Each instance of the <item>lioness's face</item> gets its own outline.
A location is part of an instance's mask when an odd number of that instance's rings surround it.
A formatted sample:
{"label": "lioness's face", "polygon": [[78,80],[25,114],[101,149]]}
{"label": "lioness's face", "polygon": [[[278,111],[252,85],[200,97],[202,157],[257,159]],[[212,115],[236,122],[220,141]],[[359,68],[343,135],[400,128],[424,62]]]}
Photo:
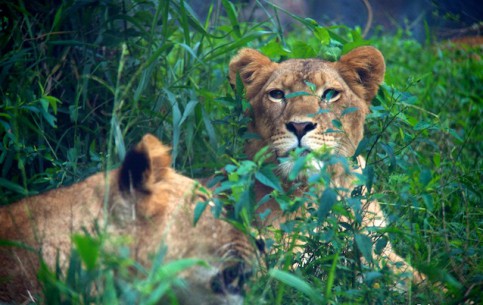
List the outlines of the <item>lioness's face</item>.
{"label": "lioness's face", "polygon": [[[246,89],[246,95],[252,105],[250,130],[260,135],[260,139],[250,142],[247,146],[247,152],[251,157],[261,148],[268,145],[277,157],[284,157],[297,147],[304,148],[307,152],[320,150],[324,147],[330,148],[333,152],[347,157],[352,156],[363,135],[363,125],[365,117],[369,110],[369,105],[382,81],[385,67],[383,58],[379,51],[370,47],[364,47],[355,50],[342,57],[339,62],[329,62],[317,59],[294,59],[279,63],[272,62],[268,58],[254,50],[244,49],[230,62],[230,75],[232,83],[236,83],[236,74],[240,75]],[[291,161],[287,161],[280,167],[282,174],[288,174],[292,167]]]}

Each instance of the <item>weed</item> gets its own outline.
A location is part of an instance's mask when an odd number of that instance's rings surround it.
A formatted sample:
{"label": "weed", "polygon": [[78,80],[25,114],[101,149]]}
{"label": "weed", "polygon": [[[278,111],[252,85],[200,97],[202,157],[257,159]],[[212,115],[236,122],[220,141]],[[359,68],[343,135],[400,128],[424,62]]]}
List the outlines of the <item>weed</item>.
{"label": "weed", "polygon": [[[215,201],[214,213],[218,215],[224,206],[233,206],[232,223],[249,234],[260,234],[251,225],[255,207],[264,202],[255,202],[252,193],[254,180],[270,186],[285,212],[295,215],[266,241],[266,246],[275,250],[263,256],[265,269],[251,283],[246,303],[289,304],[311,303],[346,304],[456,304],[472,298],[478,304],[482,282],[481,253],[481,130],[483,78],[480,47],[454,48],[445,44],[423,45],[401,34],[363,39],[359,31],[342,26],[325,28],[310,20],[293,16],[301,25],[285,34],[275,15],[260,23],[238,20],[236,7],[230,1],[220,1],[227,17],[214,16],[212,6],[204,22],[184,0],[154,1],[83,1],[20,1],[3,4],[0,42],[0,165],[0,204],[7,204],[21,197],[75,182],[95,172],[115,166],[123,157],[125,149],[149,131],[171,145],[174,165],[189,176],[207,177],[223,167],[228,175],[217,178],[221,186],[214,192],[225,195]],[[248,107],[240,91],[233,93],[226,79],[228,61],[235,51],[247,45],[257,48],[273,59],[318,57],[333,60],[359,45],[374,44],[384,53],[387,63],[386,82],[375,99],[366,123],[366,135],[356,151],[368,159],[368,179],[373,190],[371,198],[380,201],[390,221],[387,231],[398,252],[427,274],[431,283],[442,283],[447,289],[446,293],[435,287],[415,287],[406,295],[393,290],[395,276],[386,269],[363,266],[358,258],[383,245],[368,243],[366,233],[357,229],[341,230],[338,221],[340,216],[357,217],[358,199],[338,200],[336,189],[329,188],[320,195],[313,186],[303,196],[294,198],[284,191],[262,153],[253,161],[243,160],[243,140],[255,136],[246,132],[247,119],[243,114]],[[100,248],[85,246],[90,237],[76,243],[67,277],[42,267],[40,277],[45,285],[46,303],[148,303],[167,292],[175,280],[174,271],[168,279],[149,275],[157,270],[142,270],[147,275],[133,280],[123,274],[134,265],[122,252],[109,262]],[[99,249],[97,259],[89,264],[83,252],[86,248]],[[302,240],[306,246],[305,252],[293,256],[291,251]],[[294,217],[299,209],[305,209],[312,216],[304,220]],[[322,199],[331,202],[329,210],[314,204]],[[194,263],[181,261],[173,270],[179,270]],[[313,185],[326,181],[322,172]],[[93,284],[99,293],[91,296]],[[322,153],[318,158],[332,158]],[[157,268],[171,268],[160,263]]]}

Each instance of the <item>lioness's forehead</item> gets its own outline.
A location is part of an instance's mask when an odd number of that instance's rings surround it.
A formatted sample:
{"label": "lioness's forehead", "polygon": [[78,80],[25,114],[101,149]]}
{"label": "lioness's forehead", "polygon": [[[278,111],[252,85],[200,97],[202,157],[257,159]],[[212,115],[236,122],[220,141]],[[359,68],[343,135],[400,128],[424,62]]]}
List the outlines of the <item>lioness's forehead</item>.
{"label": "lioness's forehead", "polygon": [[328,66],[329,62],[319,59],[290,59],[285,61],[284,61],[279,64],[280,69],[287,69],[296,70],[302,72],[309,72],[311,71],[323,69]]}
{"label": "lioness's forehead", "polygon": [[269,82],[286,87],[290,87],[298,84],[302,84],[306,81],[313,83],[318,86],[321,86],[327,83],[337,82],[341,81],[339,75],[335,69],[333,63],[317,59],[291,59],[280,63],[272,75]]}

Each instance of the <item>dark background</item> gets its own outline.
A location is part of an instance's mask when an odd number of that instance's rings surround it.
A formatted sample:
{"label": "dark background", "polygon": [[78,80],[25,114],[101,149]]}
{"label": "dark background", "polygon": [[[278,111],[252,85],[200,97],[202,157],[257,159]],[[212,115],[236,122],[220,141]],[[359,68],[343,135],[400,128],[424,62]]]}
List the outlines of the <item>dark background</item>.
{"label": "dark background", "polygon": [[[454,0],[433,1],[429,0],[367,0],[373,15],[372,21],[368,35],[375,34],[379,32],[392,33],[397,30],[404,30],[414,38],[421,41],[427,38],[425,24],[427,24],[432,39],[447,39],[479,35],[482,28],[483,12],[483,5],[481,1],[475,0],[466,0],[462,1]],[[322,25],[335,25],[342,24],[352,27],[358,26],[364,29],[368,20],[368,10],[363,0],[276,0],[272,2],[299,16],[312,18]],[[260,1],[268,11],[264,12],[253,0],[239,0],[245,7],[243,14],[245,19],[252,19],[264,20],[268,19],[266,12],[273,14],[273,8],[264,1]],[[190,0],[188,1],[200,16],[204,17],[210,4],[214,4],[216,9],[216,4],[220,1]],[[287,26],[295,21],[282,12],[280,14],[282,23]]]}

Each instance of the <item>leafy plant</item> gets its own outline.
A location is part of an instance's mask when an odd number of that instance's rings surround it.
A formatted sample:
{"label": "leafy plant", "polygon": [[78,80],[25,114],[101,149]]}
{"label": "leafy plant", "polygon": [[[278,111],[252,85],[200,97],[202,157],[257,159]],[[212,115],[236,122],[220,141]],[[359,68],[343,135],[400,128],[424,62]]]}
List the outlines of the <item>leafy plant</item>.
{"label": "leafy plant", "polygon": [[42,303],[49,304],[84,304],[88,303],[105,304],[158,304],[162,302],[175,301],[174,288],[183,288],[186,284],[177,276],[180,272],[196,265],[204,265],[203,261],[194,258],[177,260],[172,262],[163,262],[167,247],[160,247],[158,253],[154,256],[151,268],[145,269],[130,258],[130,254],[127,247],[123,245],[126,241],[113,241],[119,251],[112,254],[112,249],[107,251],[105,245],[110,243],[104,239],[109,237],[85,235],[73,235],[73,247],[68,264],[69,268],[63,273],[59,263],[54,273],[43,263],[39,272],[39,278],[43,284],[43,296]]}
{"label": "leafy plant", "polygon": [[[480,47],[448,43],[422,44],[400,33],[363,39],[360,30],[339,26],[324,27],[312,20],[290,15],[299,25],[284,32],[277,13],[288,13],[275,6],[264,6],[268,20],[263,22],[241,21],[234,3],[223,0],[220,7],[210,6],[205,20],[198,17],[195,9],[183,0],[155,1],[19,1],[5,3],[0,28],[0,98],[0,204],[7,204],[21,197],[75,182],[95,172],[116,166],[127,148],[147,132],[153,133],[172,146],[174,165],[189,176],[205,177],[217,172],[212,187],[217,183],[214,213],[220,216],[222,208],[232,211],[227,220],[247,234],[272,236],[265,241],[267,252],[262,257],[261,270],[249,284],[246,303],[292,304],[309,303],[351,304],[462,303],[469,299],[479,303],[482,279],[481,256],[481,124],[482,68]],[[369,261],[369,250],[379,251],[387,240],[381,239],[374,245],[368,241],[368,234],[356,227],[360,198],[339,199],[340,190],[330,187],[330,174],[322,172],[312,178],[310,186],[302,196],[293,196],[294,189],[284,190],[263,150],[254,160],[244,160],[243,141],[256,135],[247,134],[245,112],[249,108],[242,91],[232,92],[226,79],[227,63],[236,50],[245,46],[256,47],[273,59],[317,57],[333,61],[353,48],[368,44],[377,46],[385,55],[387,66],[385,83],[375,100],[366,123],[366,135],[356,152],[369,160],[364,182],[373,191],[367,200],[379,200],[391,222],[386,231],[371,234],[388,233],[398,252],[427,274],[431,285],[411,288],[407,296],[395,290],[392,284],[399,279],[388,270],[360,262],[361,255]],[[145,270],[130,260],[120,244],[118,255],[106,256],[102,246],[105,237],[78,237],[67,274],[42,268],[40,276],[45,286],[46,303],[150,303],[170,293],[178,271],[199,261],[184,261],[163,264],[161,251],[152,270]],[[291,219],[279,229],[269,228],[259,233],[252,225],[255,208],[268,199],[255,200],[252,190],[255,180],[274,189],[272,195]],[[297,161],[292,177],[307,166],[307,158],[318,158],[327,162],[348,163],[325,152],[304,156],[293,154]],[[206,211],[207,204],[199,204],[194,219]],[[133,266],[140,276],[132,279],[126,271]],[[340,215],[348,218],[351,223],[339,224]],[[167,267],[166,277],[157,275]],[[300,213],[310,214],[307,219],[299,217]],[[303,243],[305,247],[291,255]],[[100,289],[93,295],[92,287]]]}

